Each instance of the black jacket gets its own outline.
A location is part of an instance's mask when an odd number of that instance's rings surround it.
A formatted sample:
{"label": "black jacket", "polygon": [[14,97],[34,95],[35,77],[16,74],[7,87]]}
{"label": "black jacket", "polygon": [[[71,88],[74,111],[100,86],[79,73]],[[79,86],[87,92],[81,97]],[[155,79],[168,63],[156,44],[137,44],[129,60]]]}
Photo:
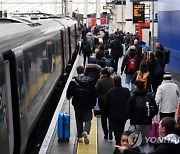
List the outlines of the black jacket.
{"label": "black jacket", "polygon": [[113,58],[113,59],[122,57],[123,53],[123,50],[122,45],[120,41],[121,40],[116,39],[113,41],[112,42],[110,45],[111,51],[111,55]]}
{"label": "black jacket", "polygon": [[82,75],[84,76],[77,76],[73,77],[73,78],[69,85],[67,92],[67,98],[70,99],[73,95],[72,104],[75,107],[92,108],[95,106],[96,100],[96,92],[92,77],[86,76]]}
{"label": "black jacket", "polygon": [[[173,139],[172,141],[165,140],[165,142],[161,143],[158,144],[158,145],[153,152],[148,153],[150,154],[180,154],[180,143],[173,143]],[[124,154],[143,154],[143,153],[135,151],[136,150],[130,149],[126,149],[124,152]],[[178,137],[176,141],[179,141]],[[168,134],[171,135],[175,135],[173,134]]]}
{"label": "black jacket", "polygon": [[130,124],[133,125],[151,125],[152,123],[152,118],[147,119],[147,118],[142,117],[136,109],[136,101],[137,97],[146,97],[146,95],[148,95],[150,102],[150,104],[156,105],[156,114],[158,113],[158,109],[154,98],[152,94],[147,94],[147,91],[144,89],[140,89],[142,90],[135,91],[133,95],[129,98],[126,110],[126,118],[129,119],[130,119]]}
{"label": "black jacket", "polygon": [[110,89],[107,95],[108,108],[108,112],[110,120],[113,121],[117,121],[115,122],[121,121],[125,121],[126,119],[125,114],[128,98],[129,100],[130,94],[129,90],[128,88],[120,87],[114,87]]}

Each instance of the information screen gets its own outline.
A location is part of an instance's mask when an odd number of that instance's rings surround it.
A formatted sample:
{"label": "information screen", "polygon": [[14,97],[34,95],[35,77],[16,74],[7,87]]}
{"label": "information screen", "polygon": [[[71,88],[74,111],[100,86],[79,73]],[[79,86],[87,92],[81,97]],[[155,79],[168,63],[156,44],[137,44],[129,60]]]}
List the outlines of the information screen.
{"label": "information screen", "polygon": [[133,4],[133,23],[144,23],[145,21],[145,4]]}

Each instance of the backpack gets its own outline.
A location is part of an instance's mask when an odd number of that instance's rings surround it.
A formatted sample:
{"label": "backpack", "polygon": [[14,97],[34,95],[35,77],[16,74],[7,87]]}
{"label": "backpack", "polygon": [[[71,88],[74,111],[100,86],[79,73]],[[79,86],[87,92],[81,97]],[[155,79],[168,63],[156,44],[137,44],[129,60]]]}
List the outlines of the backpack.
{"label": "backpack", "polygon": [[145,88],[146,90],[147,86],[147,79],[150,74],[149,71],[144,73],[140,72],[142,71],[137,71],[137,75],[136,80],[139,80],[144,82]]}
{"label": "backpack", "polygon": [[155,76],[163,75],[164,73],[164,72],[163,68],[159,62],[157,62],[155,66],[154,73]]}
{"label": "backpack", "polygon": [[106,58],[105,61],[107,67],[112,67],[112,59],[110,58]]}
{"label": "backpack", "polygon": [[138,96],[136,97],[135,106],[135,112],[138,114],[135,114],[139,117],[137,119],[142,122],[148,122],[146,121],[152,120],[152,119],[158,112],[158,108],[156,103],[155,100],[151,99],[154,98],[149,95],[151,94],[147,94],[144,96]]}
{"label": "backpack", "polygon": [[136,62],[136,54],[132,59],[132,56],[131,58],[129,54],[128,56],[129,60],[128,65],[128,72],[130,73],[134,73],[135,72],[137,67]]}

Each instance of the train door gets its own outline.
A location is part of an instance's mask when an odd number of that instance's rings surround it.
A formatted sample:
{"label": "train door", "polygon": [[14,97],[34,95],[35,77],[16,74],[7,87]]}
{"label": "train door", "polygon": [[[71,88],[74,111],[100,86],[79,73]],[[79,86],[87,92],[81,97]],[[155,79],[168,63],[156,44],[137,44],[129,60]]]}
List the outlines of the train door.
{"label": "train door", "polygon": [[12,154],[13,154],[14,146],[14,128],[13,123],[12,108],[11,90],[10,74],[9,61],[5,61],[5,84],[6,82],[5,86],[6,84],[5,89],[5,93],[7,105],[6,107],[7,113],[7,123],[9,135],[9,153]]}
{"label": "train door", "polygon": [[6,77],[8,77],[6,73],[9,73],[8,71],[6,72],[6,66],[2,57],[2,55],[0,55],[0,149],[1,153],[13,154],[13,140],[14,140],[13,136],[13,132],[12,115],[12,109],[8,109],[11,108],[11,99],[7,99],[11,97],[11,94],[6,92],[9,92],[10,88],[10,87],[9,83],[6,83],[10,80],[6,80]]}
{"label": "train door", "polygon": [[71,52],[72,54],[72,48],[71,35],[72,35],[70,27],[68,27],[68,39],[67,37],[68,42],[69,54],[69,64],[70,62],[72,57]]}
{"label": "train door", "polygon": [[[25,149],[28,137],[28,131],[27,112],[27,105],[29,100],[29,96],[26,90],[27,85],[25,83],[25,78],[24,63],[23,48],[21,47],[17,47],[19,48],[12,49],[11,57],[14,57],[10,59],[10,63],[11,75],[10,74],[11,82],[12,88],[13,86],[12,93],[13,112],[14,120],[14,126],[16,130],[17,136],[15,136],[15,148],[17,152],[21,153],[25,152],[20,150],[22,149],[20,148]],[[18,139],[20,140],[16,141],[18,137],[20,138]]]}
{"label": "train door", "polygon": [[64,70],[67,65],[66,57],[65,50],[65,33],[64,35],[65,31],[63,30],[61,30],[61,38],[62,50],[63,64]]}

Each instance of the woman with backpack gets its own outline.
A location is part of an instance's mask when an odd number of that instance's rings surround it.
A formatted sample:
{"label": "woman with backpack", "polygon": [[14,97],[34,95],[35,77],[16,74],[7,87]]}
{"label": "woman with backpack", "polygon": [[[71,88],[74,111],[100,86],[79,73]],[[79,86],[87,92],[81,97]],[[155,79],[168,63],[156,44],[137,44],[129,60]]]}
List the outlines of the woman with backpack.
{"label": "woman with backpack", "polygon": [[147,63],[141,63],[140,68],[138,71],[136,71],[132,78],[131,82],[134,83],[135,80],[140,80],[144,83],[145,89],[149,91],[151,83],[150,72],[149,73]]}
{"label": "woman with backpack", "polygon": [[155,101],[154,97],[149,93],[147,93],[147,91],[144,87],[144,82],[140,80],[137,80],[134,82],[135,88],[134,94],[129,98],[127,105],[126,112],[126,118],[129,119],[130,119],[130,126],[129,130],[134,132],[137,131],[141,132],[143,140],[141,146],[143,152],[148,153],[149,151],[149,145],[150,144],[146,143],[145,138],[146,136],[148,138],[150,135],[152,120],[152,119],[158,112],[158,108]]}

